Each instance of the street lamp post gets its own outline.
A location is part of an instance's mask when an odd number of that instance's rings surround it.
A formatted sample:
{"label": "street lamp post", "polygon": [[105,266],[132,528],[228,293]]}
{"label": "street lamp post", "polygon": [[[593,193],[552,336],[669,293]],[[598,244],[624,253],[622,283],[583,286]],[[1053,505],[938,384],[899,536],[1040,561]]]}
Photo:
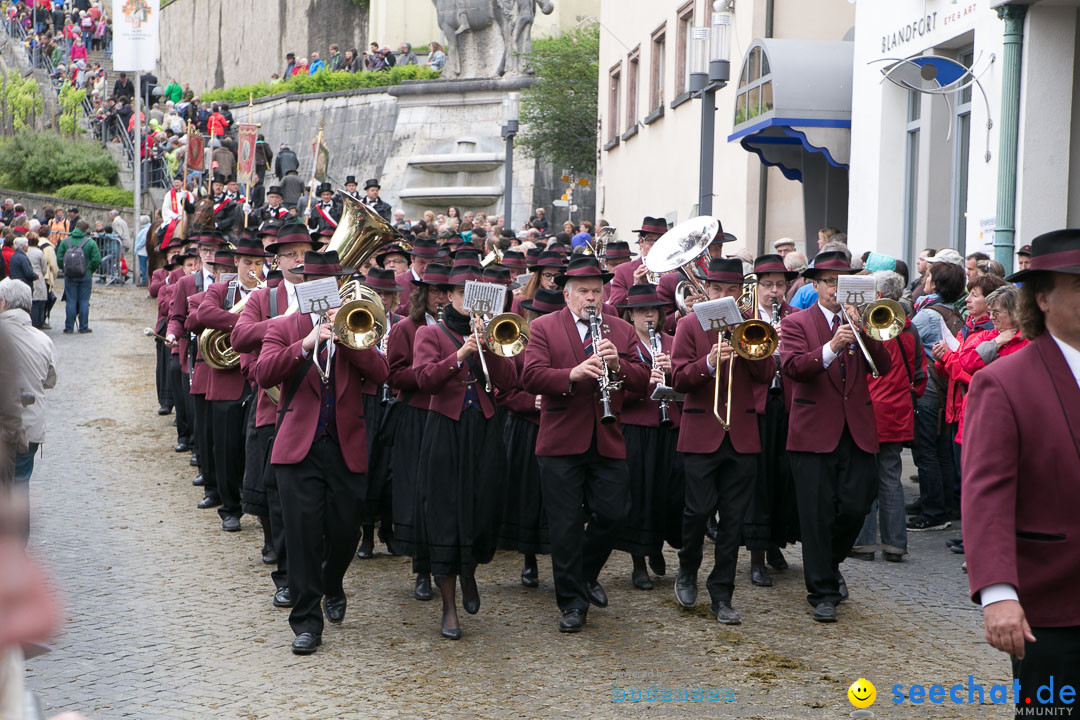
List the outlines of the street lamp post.
{"label": "street lamp post", "polygon": [[692,29],[691,42],[691,58],[690,91],[702,100],[702,108],[698,214],[703,215],[712,215],[713,182],[715,131],[715,96],[717,91],[725,87],[730,77],[729,40],[731,12],[721,9],[726,4],[720,0],[714,2],[711,17],[711,26],[707,28],[696,27]]}
{"label": "street lamp post", "polygon": [[514,140],[519,128],[520,93],[510,92],[502,102],[502,111],[504,123],[501,131],[506,143],[505,152],[504,207],[504,228],[514,231],[512,222],[513,184],[513,154]]}

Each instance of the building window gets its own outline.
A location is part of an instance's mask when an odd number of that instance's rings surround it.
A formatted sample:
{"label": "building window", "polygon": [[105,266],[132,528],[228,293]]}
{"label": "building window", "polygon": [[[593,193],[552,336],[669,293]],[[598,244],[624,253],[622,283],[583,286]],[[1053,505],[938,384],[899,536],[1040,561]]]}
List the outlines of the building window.
{"label": "building window", "polygon": [[[953,186],[954,190],[951,246],[957,249],[962,255],[966,255],[967,210],[968,184],[968,169],[970,149],[971,112],[972,89],[970,86],[956,94],[956,114],[954,130],[956,141],[954,159]],[[958,54],[957,61],[970,69],[974,56],[973,48],[967,48]]]}
{"label": "building window", "polygon": [[665,54],[666,50],[665,41],[666,25],[652,35],[651,73],[650,82],[649,109],[650,113],[663,106],[664,96]]}
{"label": "building window", "polygon": [[628,57],[627,62],[627,83],[626,96],[627,100],[626,109],[626,130],[628,131],[636,127],[637,121],[638,91],[639,80],[640,48],[635,48]]}
{"label": "building window", "polygon": [[690,2],[678,11],[676,62],[675,95],[680,96],[687,91],[689,84],[689,45],[694,14],[694,2]]}
{"label": "building window", "polygon": [[609,72],[608,129],[607,136],[608,142],[617,141],[619,134],[619,112],[621,96],[621,62],[615,65]]}
{"label": "building window", "polygon": [[773,110],[773,92],[770,67],[768,57],[761,47],[755,47],[750,52],[740,74],[736,100],[735,126],[751,120]]}
{"label": "building window", "polygon": [[909,90],[906,135],[906,158],[903,229],[904,257],[911,267],[914,258],[917,229],[918,205],[918,189],[921,119],[921,93]]}

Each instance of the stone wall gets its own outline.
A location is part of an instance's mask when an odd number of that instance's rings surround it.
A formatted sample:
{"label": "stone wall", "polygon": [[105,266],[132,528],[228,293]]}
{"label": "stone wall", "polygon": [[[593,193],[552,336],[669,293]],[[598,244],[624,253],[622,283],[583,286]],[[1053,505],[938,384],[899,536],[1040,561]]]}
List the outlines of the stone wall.
{"label": "stone wall", "polygon": [[[108,214],[110,210],[115,209],[120,210],[122,216],[130,228],[134,229],[135,225],[132,208],[115,208],[111,206],[88,202],[63,199],[52,196],[16,191],[0,188],[0,202],[9,198],[13,199],[16,204],[21,204],[26,207],[28,216],[33,217],[35,211],[39,211],[46,206],[61,207],[66,211],[71,208],[78,208],[80,218],[88,221],[92,227],[97,220],[108,221]],[[145,207],[142,213],[151,215]]]}
{"label": "stone wall", "polygon": [[363,50],[367,36],[368,12],[349,0],[177,0],[162,9],[161,41],[158,77],[164,84],[173,79],[189,83],[195,92],[269,80],[272,73],[283,73],[286,52],[307,57],[316,50],[326,59],[330,43],[337,43],[343,51],[354,47]]}

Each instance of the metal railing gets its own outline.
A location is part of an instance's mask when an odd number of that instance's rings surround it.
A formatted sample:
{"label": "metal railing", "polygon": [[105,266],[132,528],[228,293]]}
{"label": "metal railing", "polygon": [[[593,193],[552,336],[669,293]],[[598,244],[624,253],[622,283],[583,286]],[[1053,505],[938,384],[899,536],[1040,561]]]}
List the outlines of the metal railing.
{"label": "metal railing", "polygon": [[121,284],[125,283],[129,274],[125,269],[124,249],[122,242],[118,236],[113,233],[101,233],[90,236],[97,243],[101,256],[101,263],[95,274],[97,281],[106,285]]}

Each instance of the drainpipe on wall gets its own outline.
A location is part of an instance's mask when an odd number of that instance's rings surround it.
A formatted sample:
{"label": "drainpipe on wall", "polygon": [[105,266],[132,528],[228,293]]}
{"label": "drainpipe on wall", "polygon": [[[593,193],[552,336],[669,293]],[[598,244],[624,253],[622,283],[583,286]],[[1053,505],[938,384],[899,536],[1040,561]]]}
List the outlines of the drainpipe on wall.
{"label": "drainpipe on wall", "polygon": [[[760,255],[770,251],[766,247],[767,204],[768,198],[768,167],[762,162],[759,169],[758,219],[757,228],[757,247],[755,255]],[[774,12],[774,0],[766,0],[765,13],[765,27],[764,38],[773,38]]]}
{"label": "drainpipe on wall", "polygon": [[999,138],[996,219],[994,233],[994,258],[1008,268],[1012,268],[1014,260],[1017,162],[1022,48],[1025,17],[1027,12],[1027,6],[1010,4],[997,8],[998,15],[1005,23],[1002,71],[1001,110],[999,121]]}

